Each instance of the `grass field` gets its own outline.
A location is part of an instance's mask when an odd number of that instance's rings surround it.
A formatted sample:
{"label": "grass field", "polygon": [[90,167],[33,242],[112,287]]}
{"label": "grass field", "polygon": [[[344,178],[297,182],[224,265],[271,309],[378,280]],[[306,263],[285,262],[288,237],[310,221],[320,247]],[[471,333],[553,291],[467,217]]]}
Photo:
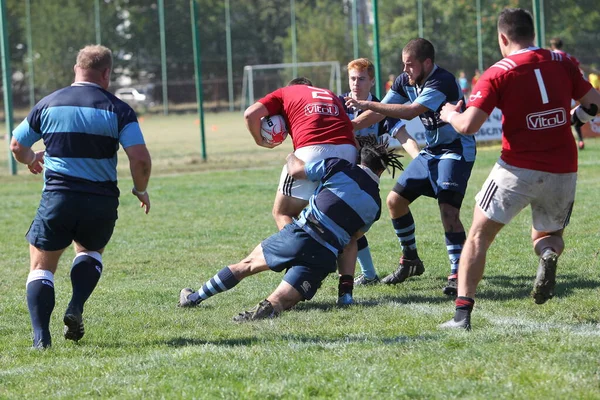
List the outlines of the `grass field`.
{"label": "grass field", "polygon": [[[280,281],[281,275],[267,272],[247,279],[230,292],[213,297],[194,310],[175,308],[180,288],[190,286],[196,288],[219,269],[244,257],[258,242],[276,231],[270,212],[283,159],[291,147],[269,150],[256,147],[243,126],[241,114],[207,115],[208,162],[201,161],[199,132],[194,116],[146,117],[142,124],[155,165],[150,188],[152,211],[146,217],[128,191],[131,185],[124,158],[120,166],[122,196],[117,227],[104,256],[104,275],[85,308],[86,336],[77,344],[62,339],[62,316],[70,296],[69,270],[72,250],[64,255],[56,275],[57,305],[52,320],[53,348],[43,352],[31,350],[31,332],[24,291],[28,268],[27,242],[23,239],[39,201],[42,179],[26,174],[22,168],[16,177],[0,172],[0,201],[5,211],[0,216],[0,398],[203,398],[284,399],[296,398],[359,399],[457,398],[488,399],[600,399],[600,355],[599,250],[600,140],[589,140],[581,154],[576,206],[567,233],[567,249],[559,262],[557,296],[542,306],[535,305],[529,295],[538,263],[529,242],[530,212],[523,212],[501,233],[489,254],[485,276],[480,286],[473,318],[473,332],[441,331],[436,326],[453,316],[453,302],[441,294],[449,266],[436,202],[419,198],[412,207],[417,225],[417,241],[427,272],[396,287],[380,286],[354,289],[357,305],[344,309],[335,308],[337,278],[329,277],[315,298],[273,320],[237,325],[230,318],[265,298]],[[400,250],[385,210],[368,235],[375,263],[381,276],[394,270]],[[470,225],[475,196],[500,152],[497,146],[481,147],[462,213],[466,227]],[[387,175],[381,182],[383,198],[394,184]],[[0,156],[1,165],[6,165],[6,150]]]}

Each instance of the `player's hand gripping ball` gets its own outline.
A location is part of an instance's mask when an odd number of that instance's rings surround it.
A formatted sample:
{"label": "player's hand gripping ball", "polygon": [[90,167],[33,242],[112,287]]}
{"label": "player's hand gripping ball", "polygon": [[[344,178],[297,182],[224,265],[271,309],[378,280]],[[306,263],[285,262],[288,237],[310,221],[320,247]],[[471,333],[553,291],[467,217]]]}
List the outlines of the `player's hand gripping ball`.
{"label": "player's hand gripping ball", "polygon": [[288,131],[286,123],[284,117],[280,115],[274,115],[262,118],[261,123],[261,134],[265,141],[273,145],[282,143],[288,135]]}

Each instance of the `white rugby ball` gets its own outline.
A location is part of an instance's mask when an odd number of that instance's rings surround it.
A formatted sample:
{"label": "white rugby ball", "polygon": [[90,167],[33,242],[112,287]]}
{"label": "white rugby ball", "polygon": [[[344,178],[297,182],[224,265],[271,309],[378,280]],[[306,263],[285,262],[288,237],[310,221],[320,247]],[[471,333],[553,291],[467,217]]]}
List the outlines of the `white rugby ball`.
{"label": "white rugby ball", "polygon": [[280,115],[273,115],[262,118],[261,123],[261,134],[265,141],[271,144],[279,144],[283,142],[288,135],[288,131],[286,123],[284,117]]}

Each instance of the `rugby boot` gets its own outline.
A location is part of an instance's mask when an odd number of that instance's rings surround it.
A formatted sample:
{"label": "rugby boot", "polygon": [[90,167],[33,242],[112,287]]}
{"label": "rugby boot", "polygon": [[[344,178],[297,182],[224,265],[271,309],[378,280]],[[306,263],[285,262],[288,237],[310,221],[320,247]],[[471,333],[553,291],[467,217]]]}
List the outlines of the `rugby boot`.
{"label": "rugby boot", "polygon": [[556,280],[556,272],[558,256],[555,252],[550,252],[539,259],[540,260],[534,285],[532,295],[536,304],[542,304],[553,297]]}
{"label": "rugby boot", "polygon": [[185,288],[180,291],[179,301],[177,306],[179,307],[186,308],[193,307],[197,306],[201,301],[200,300],[195,302],[189,299],[189,296],[194,293],[193,289],[189,288]]}
{"label": "rugby boot", "polygon": [[362,286],[373,285],[378,284],[380,281],[379,277],[376,274],[375,277],[371,279],[367,278],[364,274],[360,274],[354,281],[354,285]]}
{"label": "rugby boot", "polygon": [[69,305],[65,313],[63,320],[64,324],[64,338],[68,340],[79,341],[84,335],[84,328],[83,319],[81,311],[77,308],[73,306]]}
{"label": "rugby boot", "polygon": [[256,306],[249,311],[245,311],[232,318],[234,322],[246,322],[258,320],[263,319],[269,319],[277,317],[279,313],[275,311],[272,305],[269,301],[265,299]]}
{"label": "rugby boot", "polygon": [[453,274],[448,277],[448,279],[446,287],[444,287],[443,292],[444,295],[456,297],[457,295],[457,274]]}
{"label": "rugby boot", "polygon": [[395,271],[381,280],[382,283],[388,284],[396,284],[404,282],[409,277],[422,275],[425,269],[422,261],[418,258],[414,260],[408,260],[401,257],[399,261],[399,265]]}

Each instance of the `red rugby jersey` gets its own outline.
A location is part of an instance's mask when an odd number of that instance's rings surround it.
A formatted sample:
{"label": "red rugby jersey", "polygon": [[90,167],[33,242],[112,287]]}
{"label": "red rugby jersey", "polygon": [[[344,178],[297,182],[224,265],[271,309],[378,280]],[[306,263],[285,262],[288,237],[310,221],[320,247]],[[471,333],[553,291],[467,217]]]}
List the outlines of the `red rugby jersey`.
{"label": "red rugby jersey", "polygon": [[577,150],[570,128],[570,111],[571,99],[580,99],[591,89],[591,85],[583,77],[572,61],[558,53],[534,47],[518,51],[499,61],[486,71],[473,89],[468,107],[477,107],[490,115],[495,106],[503,112],[502,127],[503,131],[501,158],[507,163],[517,167],[554,173],[577,172]]}
{"label": "red rugby jersey", "polygon": [[352,123],[346,114],[340,99],[330,90],[304,85],[293,85],[278,89],[259,100],[267,109],[270,115],[282,114],[286,119],[289,133],[292,137],[294,149],[312,145],[329,144],[348,144],[355,145],[355,142]]}

